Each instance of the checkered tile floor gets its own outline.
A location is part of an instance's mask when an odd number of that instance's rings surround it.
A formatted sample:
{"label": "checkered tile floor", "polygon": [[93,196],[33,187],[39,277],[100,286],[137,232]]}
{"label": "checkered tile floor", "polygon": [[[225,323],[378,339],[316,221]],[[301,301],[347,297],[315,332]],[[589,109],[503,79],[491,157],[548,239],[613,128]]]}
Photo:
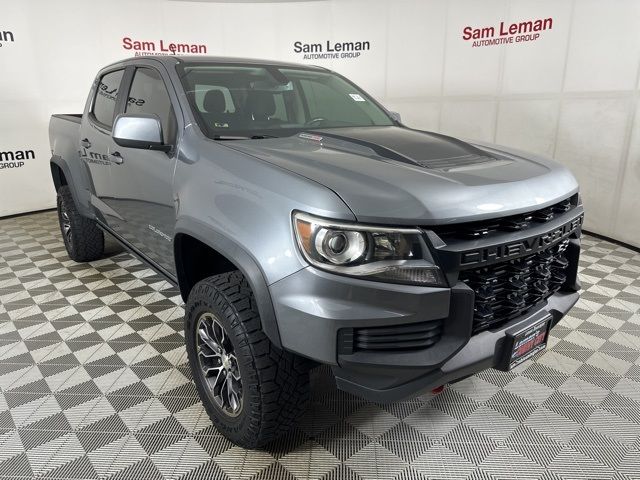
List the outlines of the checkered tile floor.
{"label": "checkered tile floor", "polygon": [[540,478],[561,479],[640,478],[640,255],[610,243],[586,236],[580,274],[585,291],[580,302],[553,332],[548,352],[508,373],[487,371],[451,386],[441,394],[385,406],[374,405],[336,390],[325,368],[313,372],[311,406],[297,429],[267,451],[247,452],[229,443],[214,430],[195,393],[183,345],[181,300],[176,289],[113,244],[109,258],[89,264],[77,264],[67,259],[53,212],[0,220],[0,478],[88,478],[171,479],[175,478],[314,479]]}

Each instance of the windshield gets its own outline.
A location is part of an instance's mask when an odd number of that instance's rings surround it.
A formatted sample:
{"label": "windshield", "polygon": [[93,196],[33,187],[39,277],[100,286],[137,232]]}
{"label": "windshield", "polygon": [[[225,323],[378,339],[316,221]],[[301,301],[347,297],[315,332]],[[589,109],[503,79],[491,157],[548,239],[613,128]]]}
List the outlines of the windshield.
{"label": "windshield", "polygon": [[256,65],[208,64],[184,64],[179,66],[182,83],[197,121],[207,136],[214,138],[286,136],[304,130],[319,128],[328,128],[362,126],[386,126],[395,124],[388,114],[359,88],[334,73],[314,69],[290,68]]}

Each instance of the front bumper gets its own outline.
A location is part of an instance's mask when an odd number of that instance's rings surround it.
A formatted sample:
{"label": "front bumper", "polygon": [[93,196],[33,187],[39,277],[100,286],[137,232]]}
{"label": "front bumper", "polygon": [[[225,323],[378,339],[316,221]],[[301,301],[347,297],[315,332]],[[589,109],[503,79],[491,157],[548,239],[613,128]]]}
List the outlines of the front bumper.
{"label": "front bumper", "polygon": [[[508,330],[517,329],[551,314],[551,327],[555,326],[579,298],[578,292],[559,292],[548,298],[544,304],[498,329],[485,331],[472,336],[473,292],[462,282],[450,289],[387,284],[360,280],[333,275],[308,267],[270,286],[282,344],[285,349],[318,362],[331,365],[339,388],[377,402],[391,402],[418,395],[439,386],[498,365],[503,354],[501,347]],[[357,327],[388,326],[421,322],[431,319],[444,319],[442,337],[435,345],[427,349],[397,352],[358,351],[350,354],[339,353],[339,330]]]}
{"label": "front bumper", "polygon": [[552,329],[579,299],[579,294],[575,292],[568,293],[562,292],[552,296],[547,300],[546,305],[535,312],[514,320],[500,329],[492,331],[485,331],[471,337],[463,347],[441,365],[417,369],[388,369],[386,373],[398,375],[397,381],[387,382],[385,377],[380,378],[378,367],[361,364],[347,365],[333,368],[337,386],[341,389],[377,402],[392,402],[419,395],[440,386],[469,376],[489,368],[497,368],[506,353],[504,346],[508,331],[516,331],[540,321],[550,313]]}

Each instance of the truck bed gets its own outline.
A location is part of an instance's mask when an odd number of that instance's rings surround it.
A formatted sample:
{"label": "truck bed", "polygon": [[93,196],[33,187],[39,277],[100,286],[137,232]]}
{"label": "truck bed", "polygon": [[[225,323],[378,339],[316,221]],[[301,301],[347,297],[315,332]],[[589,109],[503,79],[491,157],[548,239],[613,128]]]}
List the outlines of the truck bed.
{"label": "truck bed", "polygon": [[81,123],[82,119],[82,114],[52,114],[52,119],[53,117],[70,121],[76,123]]}
{"label": "truck bed", "polygon": [[82,118],[82,114],[53,114],[50,120],[49,133],[50,147],[53,155],[63,158],[67,161],[74,161],[78,156],[78,148],[80,129]]}

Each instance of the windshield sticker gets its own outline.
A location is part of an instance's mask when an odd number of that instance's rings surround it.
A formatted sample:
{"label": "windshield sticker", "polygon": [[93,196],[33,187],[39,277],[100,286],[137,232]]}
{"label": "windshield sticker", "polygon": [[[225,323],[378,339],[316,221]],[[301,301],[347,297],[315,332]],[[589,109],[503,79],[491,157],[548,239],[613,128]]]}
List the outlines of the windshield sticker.
{"label": "windshield sticker", "polygon": [[349,94],[349,95],[354,101],[361,102],[365,102],[365,99],[361,96],[358,94]]}

